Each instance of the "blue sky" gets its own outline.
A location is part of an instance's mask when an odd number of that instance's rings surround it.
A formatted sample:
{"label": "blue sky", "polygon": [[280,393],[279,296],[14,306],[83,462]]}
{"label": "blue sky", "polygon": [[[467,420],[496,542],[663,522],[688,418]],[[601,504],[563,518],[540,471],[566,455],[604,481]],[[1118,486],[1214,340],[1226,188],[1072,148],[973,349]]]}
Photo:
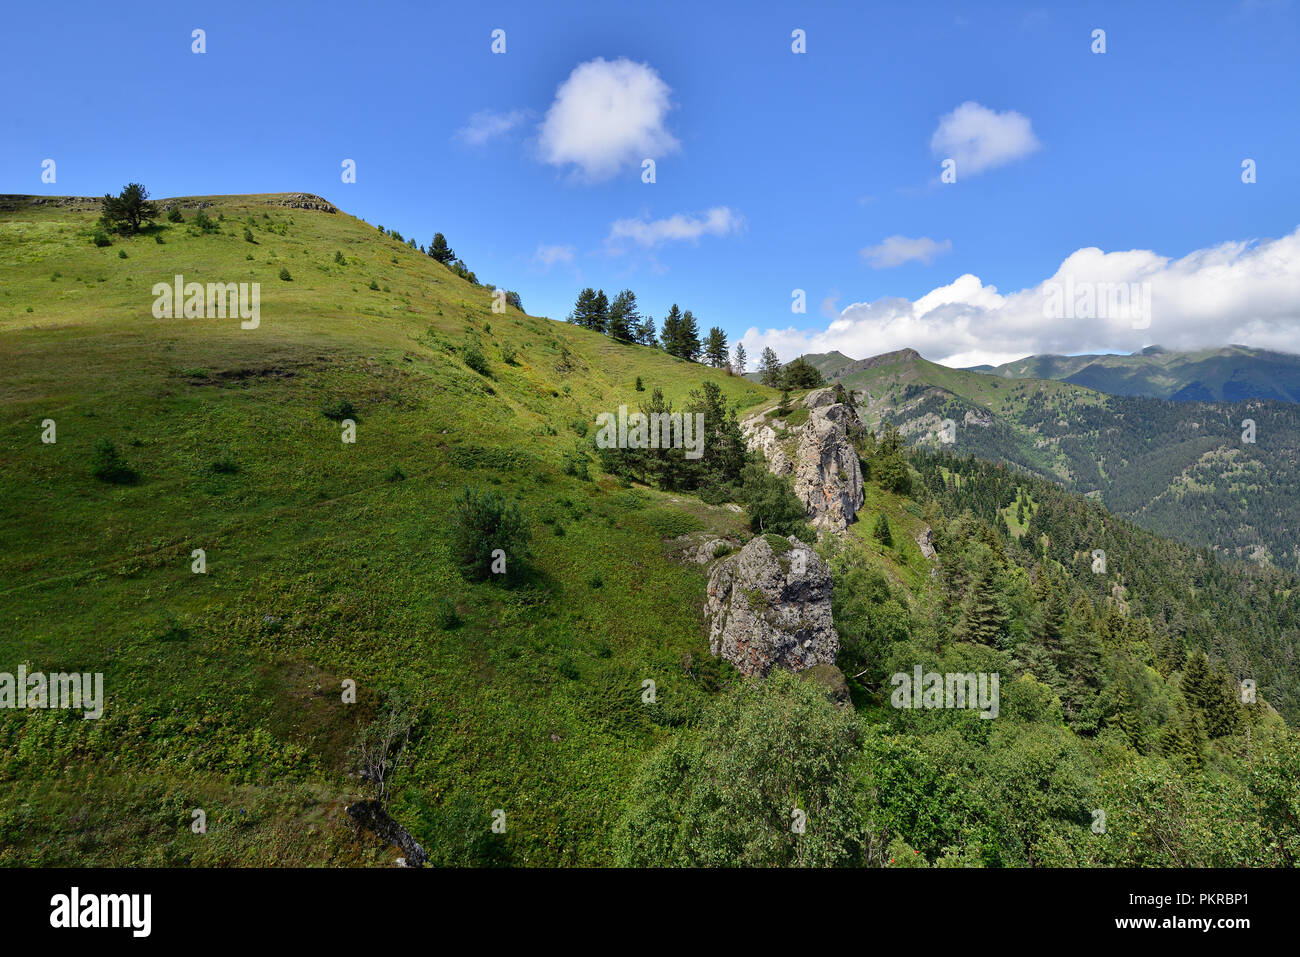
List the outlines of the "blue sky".
{"label": "blue sky", "polygon": [[[308,191],[425,244],[439,229],[481,279],[519,290],[529,312],[563,318],[581,285],[634,289],[643,307],[660,319],[674,301],[756,350],[770,343],[786,356],[835,346],[856,357],[908,345],[953,364],[1002,360],[1031,352],[1200,346],[1242,341],[1300,352],[1300,121],[1300,10],[1289,2],[1000,4],[553,3],[436,5],[427,3],[11,4],[0,56],[9,97],[0,124],[0,191],[98,195],[138,179],[155,195]],[[1042,283],[1068,275],[1073,281],[1150,281],[1155,299],[1148,322],[1101,316],[1091,323],[1042,315]],[[957,154],[957,182],[940,183],[941,161]],[[656,158],[656,183],[642,183],[641,157]],[[41,160],[57,161],[57,183],[41,183]],[[357,183],[340,182],[342,160],[357,161]],[[206,30],[206,54],[191,53],[193,29]],[[806,291],[807,313],[791,312],[792,290]],[[792,30],[805,30],[807,53],[792,53]],[[1243,159],[1255,160],[1257,182],[1242,183]],[[493,29],[505,30],[505,54],[491,52]],[[1105,29],[1106,52],[1092,53],[1094,29]]]}

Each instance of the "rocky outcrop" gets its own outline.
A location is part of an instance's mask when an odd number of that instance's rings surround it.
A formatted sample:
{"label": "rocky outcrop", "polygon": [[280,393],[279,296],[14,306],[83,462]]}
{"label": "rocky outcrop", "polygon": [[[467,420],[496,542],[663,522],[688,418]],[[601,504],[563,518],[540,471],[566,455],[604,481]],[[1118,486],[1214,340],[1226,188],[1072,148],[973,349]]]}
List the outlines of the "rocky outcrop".
{"label": "rocky outcrop", "polygon": [[933,530],[927,525],[916,537],[916,541],[924,558],[929,559],[934,558],[936,553],[933,544]]}
{"label": "rocky outcrop", "polygon": [[820,664],[835,664],[840,642],[833,625],[831,609],[832,579],[830,569],[809,545],[792,538],[760,534],[747,543],[739,552],[722,560],[711,571],[705,610],[710,625],[710,651],[731,661],[744,675],[765,675],[775,667],[798,671]]}
{"label": "rocky outcrop", "polygon": [[404,856],[401,860],[404,866],[419,867],[429,862],[426,853],[409,832],[392,818],[377,800],[364,800],[346,806],[346,813],[360,827],[370,831],[387,843],[400,849]]}
{"label": "rocky outcrop", "polygon": [[859,424],[858,417],[851,407],[836,400],[835,389],[825,388],[810,392],[803,400],[808,419],[791,427],[784,420],[755,416],[742,423],[742,432],[749,450],[762,452],[773,474],[793,476],[795,493],[804,503],[810,522],[821,531],[843,532],[854,519],[863,502],[863,478],[856,450],[849,438],[849,428]]}

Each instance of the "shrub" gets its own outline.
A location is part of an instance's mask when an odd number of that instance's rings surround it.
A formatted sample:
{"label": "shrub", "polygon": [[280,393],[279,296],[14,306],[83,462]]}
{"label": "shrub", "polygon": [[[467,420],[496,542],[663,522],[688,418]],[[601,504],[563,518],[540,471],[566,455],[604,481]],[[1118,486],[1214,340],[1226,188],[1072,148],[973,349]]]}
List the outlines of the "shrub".
{"label": "shrub", "polygon": [[329,403],[322,407],[322,414],[327,418],[336,421],[341,421],[344,419],[354,417],[356,413],[354,405],[348,399],[342,399]]}
{"label": "shrub", "polygon": [[125,250],[119,250],[118,255],[118,259],[127,259],[128,255]]}
{"label": "shrub", "polygon": [[250,227],[245,226],[243,233],[243,237],[247,243],[257,243]]}
{"label": "shrub", "polygon": [[194,225],[198,226],[203,232],[213,232],[219,229],[219,223],[209,217],[204,209],[199,209],[194,218]]}
{"label": "shrub", "polygon": [[[743,682],[712,700],[702,716],[698,735],[682,736],[655,750],[643,763],[627,794],[625,811],[613,838],[615,861],[620,866],[675,866],[814,867],[858,865],[865,862],[868,835],[859,814],[855,761],[861,748],[854,716],[834,706],[818,685],[778,669],[764,681]],[[806,814],[807,830],[792,828],[793,810]]]}
{"label": "shrub", "polygon": [[239,470],[239,466],[229,454],[225,454],[212,462],[211,469],[214,473],[221,474],[236,474]]}
{"label": "shrub", "polygon": [[468,367],[478,373],[485,376],[489,375],[489,370],[485,357],[476,341],[467,341],[461,350],[463,360]]}
{"label": "shrub", "polygon": [[334,258],[334,263],[340,265],[346,265],[346,261],[341,251],[336,251]]}
{"label": "shrub", "polygon": [[384,475],[384,480],[390,482],[399,482],[405,480],[406,475],[398,465],[394,463]]}
{"label": "shrub", "polygon": [[96,442],[93,450],[91,475],[97,479],[114,484],[133,484],[138,478],[138,473],[125,463],[112,441],[106,438],[101,438]]}
{"label": "shrub", "polygon": [[165,242],[161,233],[154,233],[154,239],[155,243],[160,245],[165,244]]}
{"label": "shrub", "polygon": [[373,279],[372,279],[369,285],[369,289],[373,291],[378,291],[379,287],[378,283]]}
{"label": "shrub", "polygon": [[771,474],[762,464],[750,464],[744,469],[742,495],[752,531],[759,533],[771,532],[780,535],[793,535],[806,542],[815,541],[815,535],[807,523],[804,505],[794,493],[788,479]]}
{"label": "shrub", "polygon": [[885,513],[881,512],[873,528],[872,533],[873,537],[879,542],[886,547],[891,547],[893,543],[891,530]]}
{"label": "shrub", "polygon": [[287,267],[281,267],[279,274],[279,278],[283,281],[292,281],[291,275]]}
{"label": "shrub", "polygon": [[[518,566],[528,554],[527,545],[530,534],[528,523],[516,505],[506,505],[496,493],[466,487],[456,502],[451,524],[451,554],[463,577],[470,580],[485,580],[491,577],[508,578],[517,573]],[[505,559],[504,573],[493,575],[493,550],[503,551]]]}
{"label": "shrub", "polygon": [[435,620],[439,627],[445,631],[452,630],[461,624],[461,620],[458,614],[454,601],[448,597],[443,597],[438,601],[435,612]]}
{"label": "shrub", "polygon": [[183,223],[184,221],[182,213],[178,207],[174,207],[168,212],[167,217],[168,221],[172,223]]}
{"label": "shrub", "polygon": [[641,376],[637,376],[635,382],[635,391],[644,391],[644,387]]}
{"label": "shrub", "polygon": [[503,362],[508,365],[517,365],[517,353],[515,348],[508,344],[502,344],[500,349]]}
{"label": "shrub", "polygon": [[101,229],[96,229],[92,234],[92,241],[96,247],[106,247],[111,245],[111,240],[105,232]]}

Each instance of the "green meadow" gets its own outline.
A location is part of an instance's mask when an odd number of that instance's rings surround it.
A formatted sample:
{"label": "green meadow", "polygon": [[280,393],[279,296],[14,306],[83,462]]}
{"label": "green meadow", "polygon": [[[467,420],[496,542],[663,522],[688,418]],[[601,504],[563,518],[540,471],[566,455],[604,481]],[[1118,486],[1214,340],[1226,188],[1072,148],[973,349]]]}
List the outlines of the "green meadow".
{"label": "green meadow", "polygon": [[[406,701],[420,720],[389,786],[394,816],[429,844],[458,839],[466,817],[504,810],[508,828],[493,853],[506,863],[551,865],[605,860],[612,814],[638,760],[717,689],[725,669],[709,657],[702,615],[704,571],[672,562],[663,541],[692,530],[740,533],[744,516],[688,497],[619,486],[591,464],[592,482],[563,472],[599,412],[642,401],[655,386],[677,403],[708,377],[742,408],[773,393],[746,380],[519,311],[492,312],[493,295],[352,215],[284,207],[282,195],[178,199],[185,222],[97,247],[90,241],[99,204],[16,206],[0,213],[0,488],[0,588],[5,626],[2,670],[104,672],[106,713],[98,722],[55,711],[0,713],[0,862],[12,864],[357,864],[391,860],[393,850],[353,838],[342,807],[369,792],[352,759],[358,736],[392,700]],[[516,587],[466,583],[448,560],[446,523],[455,499],[468,484],[519,502],[531,522],[531,557]],[[152,286],[179,274],[194,282],[260,282],[260,326],[246,331],[236,318],[154,318]],[[111,485],[91,477],[94,446],[108,438],[138,479]],[[462,360],[469,342],[487,359],[485,376]],[[219,228],[207,233],[192,225],[200,203]],[[356,423],[355,443],[343,443],[340,408]],[[657,705],[639,704],[645,679],[658,686]],[[191,832],[192,810],[205,810],[208,833]],[[356,682],[357,703],[343,704],[343,681]],[[192,572],[194,549],[205,552],[206,574]],[[41,442],[44,420],[54,419],[56,442]]]}

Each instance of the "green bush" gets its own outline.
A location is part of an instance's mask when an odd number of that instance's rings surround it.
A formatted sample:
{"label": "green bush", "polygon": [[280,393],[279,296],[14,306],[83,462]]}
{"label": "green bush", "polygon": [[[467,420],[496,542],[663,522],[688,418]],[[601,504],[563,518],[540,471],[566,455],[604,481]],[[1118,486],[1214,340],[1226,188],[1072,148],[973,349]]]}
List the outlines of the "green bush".
{"label": "green bush", "polygon": [[435,612],[435,621],[442,630],[447,631],[455,629],[462,623],[453,600],[448,597],[443,597],[438,600]]}
{"label": "green bush", "polygon": [[111,240],[107,234],[101,229],[96,229],[92,234],[92,241],[96,247],[106,247],[111,245]]}
{"label": "green bush", "polygon": [[168,212],[167,217],[168,221],[172,223],[180,223],[184,222],[183,215],[178,207],[174,207]]}
{"label": "green bush", "polygon": [[327,418],[336,421],[341,421],[348,418],[354,418],[356,413],[354,405],[348,399],[341,399],[328,403],[322,407],[322,414]]}
{"label": "green bush", "polygon": [[858,816],[855,771],[860,742],[854,715],[833,705],[819,686],[779,669],[764,680],[741,683],[714,700],[703,714],[699,736],[681,736],[658,749],[644,764],[630,790],[624,815],[614,831],[615,860],[621,866],[781,867],[849,866],[865,862],[866,832]]}
{"label": "green bush", "polygon": [[291,275],[287,267],[282,267],[279,272],[279,278],[283,281],[292,281]]}
{"label": "green bush", "polygon": [[114,484],[133,484],[138,478],[138,473],[125,463],[112,441],[106,438],[101,438],[95,444],[92,455],[91,475],[102,481]]}
{"label": "green bush", "polygon": [[462,359],[469,368],[483,376],[489,376],[489,369],[484,355],[477,342],[467,341],[461,348]]}
{"label": "green bush", "polygon": [[807,522],[804,505],[794,493],[788,479],[771,474],[762,464],[752,463],[744,468],[742,495],[752,531],[759,533],[771,532],[781,536],[794,535],[804,542],[816,541],[815,534]]}
{"label": "green bush", "polygon": [[[527,521],[516,505],[507,505],[496,493],[466,487],[457,501],[451,523],[451,554],[463,577],[470,580],[485,580],[489,578],[510,578],[517,575],[520,565],[527,556],[530,531]],[[493,552],[499,549],[505,555],[504,573],[493,573]]]}

